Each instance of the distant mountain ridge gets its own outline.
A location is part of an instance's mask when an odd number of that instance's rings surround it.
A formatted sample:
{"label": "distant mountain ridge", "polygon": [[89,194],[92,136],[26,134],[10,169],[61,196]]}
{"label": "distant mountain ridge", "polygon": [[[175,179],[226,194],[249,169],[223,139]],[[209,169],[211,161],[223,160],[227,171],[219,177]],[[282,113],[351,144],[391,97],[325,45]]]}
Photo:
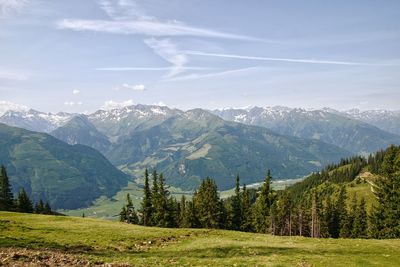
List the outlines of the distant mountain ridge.
{"label": "distant mountain ridge", "polygon": [[[361,118],[366,119],[364,115],[356,117],[353,112],[341,112],[330,109],[310,110],[297,108],[279,107],[266,107],[265,108],[255,107],[247,109],[228,109],[214,110],[213,113],[226,120],[265,127],[281,134],[295,136],[303,138],[320,140],[330,144],[336,145],[354,153],[367,154],[385,148],[391,144],[400,144],[400,135],[388,132],[368,123],[361,121]],[[394,116],[397,113],[389,113]]]}
{"label": "distant mountain ridge", "polygon": [[227,109],[210,112],[202,109],[184,111],[163,106],[140,104],[112,110],[100,110],[89,115],[64,113],[52,114],[43,113],[31,110],[23,112],[6,112],[0,119],[11,125],[46,132],[70,144],[83,144],[99,150],[116,166],[128,173],[140,178],[145,167],[155,168],[165,173],[169,184],[187,189],[196,187],[203,176],[210,175],[215,177],[221,188],[228,188],[232,186],[232,178],[238,171],[246,183],[258,182],[263,176],[266,169],[271,169],[277,178],[294,178],[303,176],[343,157],[347,157],[353,153],[368,153],[384,148],[392,143],[400,143],[400,137],[382,130],[369,124],[332,110],[315,110],[295,109],[284,107],[237,109]]}

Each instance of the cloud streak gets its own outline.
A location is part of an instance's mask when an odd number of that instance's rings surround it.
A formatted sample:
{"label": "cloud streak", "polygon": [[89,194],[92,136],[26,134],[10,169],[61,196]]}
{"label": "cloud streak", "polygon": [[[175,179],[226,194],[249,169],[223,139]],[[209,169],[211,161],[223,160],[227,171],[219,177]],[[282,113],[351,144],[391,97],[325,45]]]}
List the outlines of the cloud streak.
{"label": "cloud streak", "polygon": [[224,58],[237,59],[247,60],[266,61],[273,61],[293,63],[319,64],[341,65],[358,66],[389,66],[389,64],[369,63],[356,62],[348,61],[342,61],[322,60],[308,59],[286,58],[265,57],[253,56],[246,56],[242,55],[226,54],[208,53],[197,51],[185,51],[186,56],[187,55],[203,56],[212,57]]}
{"label": "cloud streak", "polygon": [[202,74],[196,73],[194,73],[182,76],[174,77],[166,79],[166,81],[179,81],[192,80],[208,78],[212,78],[224,76],[234,74],[241,73],[245,72],[259,69],[259,67],[246,67],[248,68],[243,68],[218,72]]}
{"label": "cloud streak", "polygon": [[123,21],[95,20],[73,19],[65,19],[57,22],[56,26],[60,29],[67,29],[75,31],[88,31],[130,35],[141,35],[157,37],[186,36],[202,37],[215,38],[230,39],[250,41],[263,41],[263,40],[249,36],[233,34],[218,31],[202,28],[194,27],[175,21],[161,22],[157,20],[135,20]]}
{"label": "cloud streak", "polygon": [[114,88],[115,91],[120,91],[118,90],[126,89],[136,91],[145,91],[146,89],[145,85],[142,84],[132,85],[125,83],[121,85]]}

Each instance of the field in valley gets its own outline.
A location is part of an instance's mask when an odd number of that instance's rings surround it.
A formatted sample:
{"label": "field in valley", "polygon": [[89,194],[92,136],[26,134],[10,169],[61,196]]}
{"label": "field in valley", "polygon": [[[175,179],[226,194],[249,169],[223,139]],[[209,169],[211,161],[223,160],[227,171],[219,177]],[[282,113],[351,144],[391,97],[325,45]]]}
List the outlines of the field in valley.
{"label": "field in valley", "polygon": [[299,237],[285,237],[220,230],[151,228],[110,221],[88,218],[37,215],[5,212],[0,212],[0,264],[8,265],[17,263],[28,265],[32,263],[45,262],[52,264],[60,264],[80,266],[86,264],[100,265],[106,263],[112,263],[116,265],[151,266],[349,266],[397,266],[400,262],[400,240],[325,239],[315,239]]}

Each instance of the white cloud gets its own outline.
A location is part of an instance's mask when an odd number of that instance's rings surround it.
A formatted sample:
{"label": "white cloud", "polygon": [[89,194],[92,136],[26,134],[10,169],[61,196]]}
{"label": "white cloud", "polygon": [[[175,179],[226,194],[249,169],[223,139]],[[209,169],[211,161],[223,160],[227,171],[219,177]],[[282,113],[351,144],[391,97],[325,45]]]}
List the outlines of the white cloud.
{"label": "white cloud", "polygon": [[65,104],[63,105],[71,107],[73,106],[77,106],[77,105],[79,106],[83,104],[81,101],[76,102],[72,101],[67,101],[63,103]]}
{"label": "white cloud", "polygon": [[0,18],[8,17],[9,16],[15,13],[17,13],[21,11],[29,2],[28,0],[0,0]]}
{"label": "white cloud", "polygon": [[80,92],[81,91],[76,89],[71,92],[75,95],[78,95]]}
{"label": "white cloud", "polygon": [[181,36],[191,36],[215,38],[231,39],[255,41],[264,41],[257,38],[242,35],[232,34],[214,30],[191,26],[175,20],[162,21],[152,16],[148,16],[145,12],[137,3],[137,1],[127,0],[100,0],[100,6],[112,20],[95,20],[73,19],[65,19],[57,22],[57,27],[61,29],[68,29],[76,31],[91,31],[118,34],[136,34],[154,37]]}
{"label": "white cloud", "polygon": [[137,91],[145,91],[146,89],[145,85],[142,84],[132,85],[125,83],[121,85],[114,88],[114,90],[118,91],[123,89],[127,89]]}
{"label": "white cloud", "polygon": [[25,111],[29,109],[29,108],[23,105],[18,104],[8,101],[6,101],[0,100],[0,116],[1,116],[6,112],[9,110],[18,111]]}
{"label": "white cloud", "polygon": [[[175,67],[105,67],[101,68],[97,68],[94,70],[103,71],[170,71]],[[185,70],[209,70],[214,69],[216,68],[200,67],[193,67],[185,66],[181,68]]]}
{"label": "white cloud", "polygon": [[187,75],[169,78],[165,80],[167,81],[176,81],[193,80],[207,78],[212,78],[224,76],[232,74],[235,74],[254,70],[261,69],[258,67],[249,67],[247,68],[243,68],[231,70],[224,71],[204,74],[194,73]]}
{"label": "white cloud", "polygon": [[135,35],[139,35],[163,37],[178,36],[189,36],[215,38],[230,39],[253,41],[265,41],[257,38],[246,36],[226,33],[207,29],[188,26],[182,23],[174,21],[164,22],[160,22],[156,20],[139,20],[121,21],[95,20],[73,19],[65,19],[57,22],[56,26],[60,29],[67,29],[75,31],[90,31],[116,34]]}
{"label": "white cloud", "polygon": [[133,100],[131,99],[121,102],[118,102],[111,100],[105,102],[101,109],[106,110],[116,109],[121,108],[128,106],[134,105],[135,104]]}
{"label": "white cloud", "polygon": [[158,40],[154,38],[144,40],[146,45],[148,45],[157,54],[172,65],[170,70],[166,77],[172,77],[184,71],[186,66],[184,65],[188,63],[188,59],[185,54],[180,52],[177,47],[176,44],[167,39]]}
{"label": "white cloud", "polygon": [[323,60],[307,59],[285,58],[260,57],[256,56],[248,56],[228,54],[206,53],[198,51],[185,51],[185,54],[190,55],[204,56],[213,57],[225,58],[238,59],[250,60],[263,61],[276,61],[296,63],[320,64],[343,65],[366,66],[387,66],[387,64],[362,63],[361,62],[341,61]]}

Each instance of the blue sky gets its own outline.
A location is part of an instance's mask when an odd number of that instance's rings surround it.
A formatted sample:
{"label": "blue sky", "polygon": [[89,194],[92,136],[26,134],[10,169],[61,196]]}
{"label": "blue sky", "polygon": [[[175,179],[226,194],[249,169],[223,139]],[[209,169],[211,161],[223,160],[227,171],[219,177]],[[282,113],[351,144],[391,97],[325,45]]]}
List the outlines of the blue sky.
{"label": "blue sky", "polygon": [[113,0],[46,0],[0,0],[0,100],[16,103],[45,111],[92,112],[102,107],[109,108],[135,103],[151,104],[160,103],[183,109],[199,107],[208,108],[279,105],[310,108],[329,107],[340,109],[358,108],[363,109],[400,109],[400,1],[328,1],[206,0]]}

